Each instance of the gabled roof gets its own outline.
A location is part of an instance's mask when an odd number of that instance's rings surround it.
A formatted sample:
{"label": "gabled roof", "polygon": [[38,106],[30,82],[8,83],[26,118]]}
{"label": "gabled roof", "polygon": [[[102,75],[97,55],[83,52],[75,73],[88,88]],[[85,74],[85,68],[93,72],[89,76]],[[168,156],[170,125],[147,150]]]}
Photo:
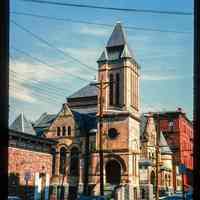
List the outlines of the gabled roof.
{"label": "gabled roof", "polygon": [[107,43],[106,47],[113,47],[125,45],[127,43],[127,39],[124,29],[123,29],[121,24],[119,21],[115,26],[113,31]]}
{"label": "gabled roof", "polygon": [[167,143],[167,142],[162,132],[160,132],[160,145],[159,143],[161,154],[165,155],[168,154],[170,154],[168,155],[172,154],[172,152],[168,144]]}
{"label": "gabled roof", "polygon": [[69,99],[74,98],[90,97],[97,96],[98,94],[98,89],[95,85],[89,84],[85,86],[68,97]]}
{"label": "gabled roof", "polygon": [[133,58],[133,54],[131,50],[128,45],[127,38],[126,34],[120,22],[118,22],[115,26],[113,31],[107,43],[106,48],[105,48],[97,62],[111,61],[126,58]]}
{"label": "gabled roof", "polygon": [[53,122],[57,115],[58,114],[51,114],[43,113],[37,121],[35,122],[34,127],[46,128],[47,127]]}
{"label": "gabled roof", "polygon": [[15,131],[24,133],[32,135],[36,135],[36,133],[33,128],[31,123],[27,120],[23,113],[21,113],[14,121],[10,126],[10,129]]}
{"label": "gabled roof", "polygon": [[107,50],[105,49],[102,53],[97,62],[107,61],[108,59]]}
{"label": "gabled roof", "polygon": [[124,48],[121,55],[121,58],[132,58],[133,56],[131,49],[129,48],[127,44],[125,44]]}

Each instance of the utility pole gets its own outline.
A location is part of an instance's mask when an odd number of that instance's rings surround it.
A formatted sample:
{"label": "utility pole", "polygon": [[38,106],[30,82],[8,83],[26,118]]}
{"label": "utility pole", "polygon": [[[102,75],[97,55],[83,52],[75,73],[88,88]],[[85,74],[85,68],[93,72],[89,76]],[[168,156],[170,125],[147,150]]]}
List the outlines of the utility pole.
{"label": "utility pole", "polygon": [[159,171],[159,155],[160,139],[160,124],[159,113],[156,113],[157,127],[156,134],[157,132],[156,137],[156,200],[159,200],[159,185],[158,187],[159,183],[158,177]]}
{"label": "utility pole", "polygon": [[100,107],[99,114],[99,132],[100,130],[99,137],[99,150],[100,166],[100,193],[103,197],[104,193],[104,181],[103,164],[103,154],[102,143],[102,139],[103,129],[102,131],[103,125],[103,93],[102,95],[103,91],[103,81],[101,78],[100,83],[100,90],[99,109]]}
{"label": "utility pole", "polygon": [[102,139],[103,133],[103,116],[104,118],[103,111],[103,106],[104,100],[103,93],[103,89],[108,86],[110,82],[104,81],[103,80],[102,75],[100,78],[100,82],[93,84],[99,88],[99,153],[100,171],[100,195],[103,196],[104,194],[104,167],[103,150],[103,137]]}

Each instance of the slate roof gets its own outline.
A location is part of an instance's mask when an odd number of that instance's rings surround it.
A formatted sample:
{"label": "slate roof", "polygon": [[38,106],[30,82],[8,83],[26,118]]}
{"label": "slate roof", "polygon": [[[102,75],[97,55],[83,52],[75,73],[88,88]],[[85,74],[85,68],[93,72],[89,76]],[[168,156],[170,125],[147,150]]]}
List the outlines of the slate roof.
{"label": "slate roof", "polygon": [[44,131],[44,129],[48,128],[52,123],[56,117],[58,115],[56,114],[51,114],[43,113],[38,120],[34,123],[34,127],[35,131],[38,136],[42,136],[42,135]]}
{"label": "slate roof", "polygon": [[35,122],[34,127],[39,127],[44,128],[50,126],[52,122],[53,122],[57,115],[58,114],[51,114],[43,113],[37,121]]}
{"label": "slate roof", "polygon": [[113,31],[107,43],[106,47],[100,56],[97,62],[110,61],[116,60],[122,58],[133,58],[133,54],[131,50],[128,45],[127,38],[126,34],[120,22],[118,22],[115,26]]}
{"label": "slate roof", "polygon": [[115,26],[113,31],[107,43],[106,47],[113,47],[125,45],[127,43],[127,39],[126,34],[120,22],[118,22]]}
{"label": "slate roof", "polygon": [[[86,132],[84,131],[88,131],[91,129],[97,129],[97,122],[96,113],[81,113],[74,110],[71,110],[72,113],[74,117],[74,119],[77,125],[81,132],[82,133]],[[35,122],[34,127],[36,132],[38,136],[42,136],[43,132],[44,134],[44,129],[48,128],[53,122],[57,116],[59,114],[51,114],[43,113],[39,119]]]}
{"label": "slate roof", "polygon": [[31,135],[36,135],[36,133],[33,128],[31,122],[27,120],[23,113],[21,113],[14,121],[10,126],[10,129],[15,131],[25,133]]}
{"label": "slate roof", "polygon": [[97,96],[98,94],[98,89],[95,85],[89,84],[85,86],[68,97],[69,99],[74,98],[90,97]]}
{"label": "slate roof", "polygon": [[166,155],[171,155],[172,153],[172,152],[168,144],[167,143],[167,142],[162,132],[160,132],[160,145],[159,143],[160,147],[161,154]]}

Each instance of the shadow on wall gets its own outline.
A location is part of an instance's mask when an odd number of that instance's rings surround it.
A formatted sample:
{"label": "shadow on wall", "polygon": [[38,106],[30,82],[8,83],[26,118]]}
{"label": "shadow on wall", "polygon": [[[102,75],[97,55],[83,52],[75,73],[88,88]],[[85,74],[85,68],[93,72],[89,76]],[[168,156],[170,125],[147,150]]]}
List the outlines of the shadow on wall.
{"label": "shadow on wall", "polygon": [[[22,198],[23,200],[27,199],[30,200],[34,200],[35,192],[38,188],[34,187],[36,186],[26,185],[21,185],[19,179],[20,181],[20,177],[18,173],[10,173],[8,177],[8,196],[18,196]],[[43,189],[42,187],[40,194],[40,198],[41,200],[45,200],[45,190],[47,189],[45,186]]]}
{"label": "shadow on wall", "polygon": [[35,187],[32,186],[20,185],[19,180],[19,174],[17,173],[10,173],[8,177],[8,195],[11,196],[18,196],[22,198],[23,199],[30,199],[30,200],[34,199],[34,193]]}

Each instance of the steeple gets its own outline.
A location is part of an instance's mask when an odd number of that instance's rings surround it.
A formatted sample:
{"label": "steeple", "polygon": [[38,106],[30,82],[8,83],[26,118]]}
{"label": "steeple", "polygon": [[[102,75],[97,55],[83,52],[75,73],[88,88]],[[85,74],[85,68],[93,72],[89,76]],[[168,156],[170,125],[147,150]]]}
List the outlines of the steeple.
{"label": "steeple", "polygon": [[98,80],[103,77],[104,81],[110,81],[109,87],[105,88],[105,92],[104,95],[107,95],[107,100],[104,105],[105,105],[105,109],[120,109],[126,111],[134,112],[135,115],[138,115],[139,107],[139,66],[136,61],[128,44],[127,36],[125,31],[121,23],[117,22],[107,43],[97,62],[98,62],[99,68]]}
{"label": "steeple", "polygon": [[120,22],[116,22],[118,23],[116,24],[112,33],[107,43],[106,47],[113,47],[122,46],[126,44],[127,43],[127,39],[126,34]]}
{"label": "steeple", "polygon": [[133,54],[128,45],[127,38],[126,34],[121,23],[119,22],[117,22],[111,35],[104,50],[99,58],[97,62],[100,62],[111,61],[126,58],[133,58]]}

